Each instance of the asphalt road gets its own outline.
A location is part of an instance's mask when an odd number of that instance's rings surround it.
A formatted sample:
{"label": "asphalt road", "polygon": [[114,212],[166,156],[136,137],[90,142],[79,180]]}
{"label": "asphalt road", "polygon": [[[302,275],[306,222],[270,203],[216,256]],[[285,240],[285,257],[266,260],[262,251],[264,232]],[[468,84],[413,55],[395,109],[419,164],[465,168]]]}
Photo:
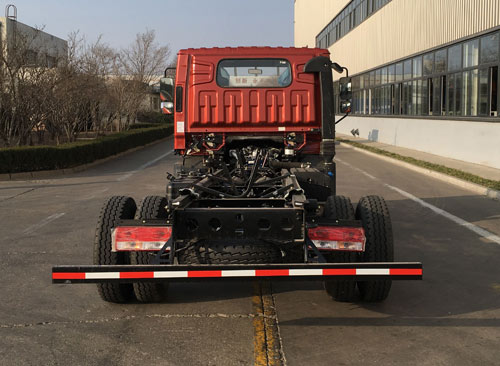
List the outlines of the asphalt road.
{"label": "asphalt road", "polygon": [[[493,242],[500,239],[500,202],[473,195],[469,192],[344,147],[338,149],[338,191],[357,202],[362,195],[379,194],[386,198],[392,215],[397,261],[422,261],[424,265],[424,281],[394,282],[390,297],[383,304],[336,303],[327,296],[319,282],[274,283],[264,291],[248,283],[200,284],[171,284],[167,302],[160,304],[138,304],[118,305],[101,302],[94,285],[51,285],[50,276],[51,266],[65,264],[91,264],[93,239],[97,217],[102,203],[110,195],[130,195],[139,202],[143,196],[164,193],[166,171],[172,171],[177,158],[171,153],[172,141],[167,141],[116,159],[81,173],[47,180],[0,182],[0,365],[249,365],[263,361],[256,356],[259,341],[275,347],[275,364],[298,365],[406,365],[500,365],[500,243]],[[262,321],[272,321],[273,331],[262,334]],[[263,303],[270,315],[263,318],[259,309]]]}

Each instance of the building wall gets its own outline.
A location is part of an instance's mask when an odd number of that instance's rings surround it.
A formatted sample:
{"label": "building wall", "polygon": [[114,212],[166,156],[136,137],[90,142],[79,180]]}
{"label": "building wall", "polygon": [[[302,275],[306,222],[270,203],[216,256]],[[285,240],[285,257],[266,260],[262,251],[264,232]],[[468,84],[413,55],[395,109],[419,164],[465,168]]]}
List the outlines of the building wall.
{"label": "building wall", "polygon": [[8,52],[10,48],[14,47],[14,38],[16,34],[23,37],[29,45],[30,49],[40,54],[49,56],[55,59],[59,59],[67,57],[67,49],[68,51],[67,41],[19,22],[4,17],[0,17],[0,26],[1,44],[7,46],[5,51]]}
{"label": "building wall", "polygon": [[[417,53],[493,28],[500,25],[500,0],[393,0],[372,15],[329,48],[333,59],[340,64],[348,67],[351,74],[356,74],[405,57]],[[350,1],[346,0],[295,0],[295,47],[314,47],[316,36]]]}
{"label": "building wall", "polygon": [[425,152],[454,159],[478,164],[500,169],[500,123],[495,123],[475,121],[476,122],[445,120],[390,118],[349,116],[336,126],[337,132],[349,135],[352,129],[359,129],[361,138]]}
{"label": "building wall", "polygon": [[348,2],[347,0],[295,0],[294,12],[295,16],[294,27],[294,39],[295,47],[315,47],[316,43],[316,36],[324,27]]}
{"label": "building wall", "polygon": [[[396,62],[456,42],[500,29],[500,0],[391,0],[328,47],[333,60],[344,66],[348,67],[351,75],[363,75],[353,79],[354,85],[370,71],[376,69]],[[469,112],[458,117],[446,106],[443,113],[429,112],[424,110],[392,112],[390,106],[392,95],[389,99],[389,107],[381,112],[372,110],[372,101],[364,103],[363,116],[350,116],[336,126],[339,132],[349,134],[351,129],[359,128],[360,137],[452,158],[494,167],[500,169],[500,116]],[[348,0],[295,0],[295,47],[312,46],[317,46],[317,37],[344,8],[352,2]],[[382,83],[363,87],[366,95],[371,95]],[[492,66],[498,71],[499,60],[495,65],[476,65],[474,69],[491,70]],[[416,78],[424,85],[431,76],[422,75]],[[359,114],[359,102],[355,100],[354,109]],[[488,92],[495,88],[489,80]],[[500,105],[500,94],[497,89],[497,99]],[[379,114],[393,114],[387,118]],[[441,75],[450,76],[450,70]],[[409,83],[395,80],[401,85]],[[413,115],[408,118],[401,114]],[[465,68],[464,73],[472,70]],[[423,105],[426,97],[421,98]],[[336,79],[340,76],[335,73]]]}

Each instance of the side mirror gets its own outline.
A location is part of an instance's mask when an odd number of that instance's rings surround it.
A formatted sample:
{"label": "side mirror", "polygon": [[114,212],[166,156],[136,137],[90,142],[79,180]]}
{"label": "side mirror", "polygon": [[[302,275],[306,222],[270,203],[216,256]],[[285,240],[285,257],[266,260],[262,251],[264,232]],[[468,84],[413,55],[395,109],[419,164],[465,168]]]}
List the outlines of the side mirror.
{"label": "side mirror", "polygon": [[340,89],[339,93],[340,105],[340,109],[341,113],[343,113],[347,114],[351,112],[352,98],[352,81],[350,77],[342,77],[344,78],[340,78],[339,83]]}
{"label": "side mirror", "polygon": [[174,78],[160,78],[160,91],[161,107],[163,114],[173,114],[174,90]]}
{"label": "side mirror", "polygon": [[173,106],[174,106],[173,102],[161,102],[161,109],[164,115],[165,114],[172,114],[173,112]]}

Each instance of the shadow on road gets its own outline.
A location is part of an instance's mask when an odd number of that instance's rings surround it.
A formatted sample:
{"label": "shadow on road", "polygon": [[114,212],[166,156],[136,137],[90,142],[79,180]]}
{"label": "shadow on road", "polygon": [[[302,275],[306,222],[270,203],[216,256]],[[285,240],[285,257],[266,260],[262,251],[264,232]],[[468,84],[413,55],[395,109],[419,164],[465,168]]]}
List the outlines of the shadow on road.
{"label": "shadow on road", "polygon": [[366,317],[311,317],[279,322],[281,326],[345,326],[354,327],[358,326],[363,327],[395,327],[399,326],[406,327],[412,326],[419,327],[500,327],[500,319],[496,318],[454,318],[432,317],[389,317],[372,318]]}
{"label": "shadow on road", "polygon": [[[282,325],[317,326],[389,326],[500,327],[500,319],[494,317],[500,307],[500,267],[497,262],[500,255],[500,246],[485,239],[465,228],[409,200],[388,201],[392,218],[395,242],[395,261],[418,261],[423,263],[424,271],[423,281],[394,281],[389,298],[382,303],[355,303],[355,307],[360,307],[381,315],[377,317],[326,317],[322,314],[281,322]],[[499,229],[500,225],[498,216],[500,204],[482,197],[452,197],[430,198],[424,200],[472,223],[488,220]],[[296,288],[294,282],[274,286],[276,292],[288,292],[309,286],[311,290],[318,290],[318,285],[303,284]],[[344,304],[335,304],[332,299],[332,311]],[[476,314],[486,310],[487,314]]]}

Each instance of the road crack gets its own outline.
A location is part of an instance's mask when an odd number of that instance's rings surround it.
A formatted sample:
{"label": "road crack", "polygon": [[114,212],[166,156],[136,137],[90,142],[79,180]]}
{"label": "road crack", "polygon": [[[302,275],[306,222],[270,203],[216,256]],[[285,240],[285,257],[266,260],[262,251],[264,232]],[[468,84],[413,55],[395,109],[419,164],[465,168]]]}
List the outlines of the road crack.
{"label": "road crack", "polygon": [[15,195],[10,197],[5,198],[0,200],[0,202],[4,202],[17,198],[21,196],[29,193],[34,191],[39,188],[33,188],[28,190]]}
{"label": "road crack", "polygon": [[113,317],[100,319],[96,319],[73,321],[52,321],[28,323],[12,324],[0,324],[0,329],[5,329],[28,328],[43,326],[72,325],[99,324],[122,321],[141,319],[153,319],[157,318],[166,319],[215,319],[243,319],[266,318],[270,318],[264,314],[235,314],[213,313],[209,313],[207,314],[159,314],[137,315],[130,315],[122,317]]}

